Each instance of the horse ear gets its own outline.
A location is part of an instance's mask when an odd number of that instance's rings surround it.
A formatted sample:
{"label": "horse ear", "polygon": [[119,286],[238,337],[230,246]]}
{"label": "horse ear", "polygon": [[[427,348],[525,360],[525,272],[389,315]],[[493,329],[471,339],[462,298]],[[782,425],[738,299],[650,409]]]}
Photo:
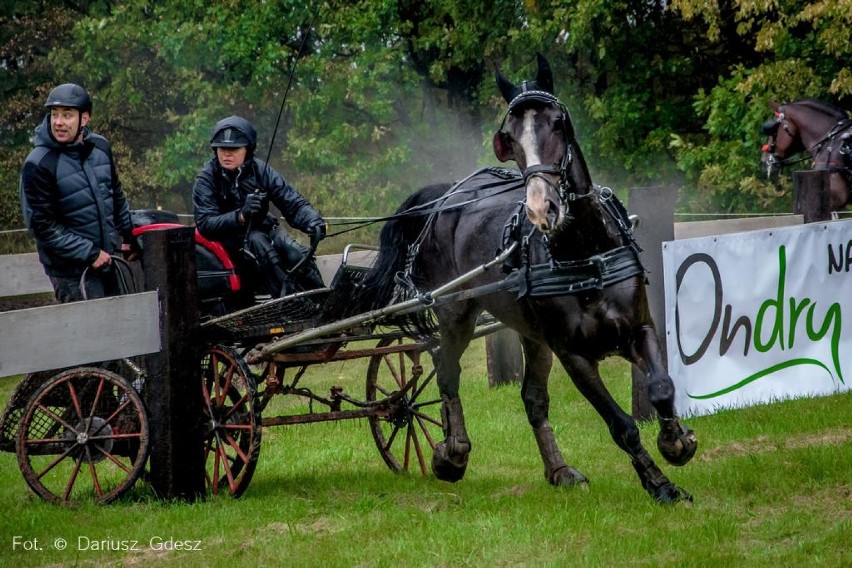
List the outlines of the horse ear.
{"label": "horse ear", "polygon": [[514,155],[506,133],[500,129],[494,135],[492,141],[494,152],[497,158],[501,162],[505,162],[514,159]]}
{"label": "horse ear", "polygon": [[552,72],[548,61],[542,54],[537,52],[536,54],[537,60],[538,70],[536,78],[536,83],[540,89],[549,93],[553,94],[553,83]]}
{"label": "horse ear", "polygon": [[499,69],[495,66],[496,81],[502,96],[507,103],[513,99],[515,91],[517,91],[517,87],[502,75]]}

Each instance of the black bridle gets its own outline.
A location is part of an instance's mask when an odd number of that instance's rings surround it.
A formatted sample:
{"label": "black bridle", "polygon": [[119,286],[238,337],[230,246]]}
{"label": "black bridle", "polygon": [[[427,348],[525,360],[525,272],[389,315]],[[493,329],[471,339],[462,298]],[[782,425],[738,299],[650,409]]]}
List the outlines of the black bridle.
{"label": "black bridle", "polygon": [[[539,90],[524,90],[510,101],[500,128],[501,135],[507,137],[504,127],[509,115],[520,107],[535,102],[542,103],[556,107],[560,112],[560,117],[564,146],[564,151],[559,164],[536,164],[529,166],[522,170],[522,174],[525,186],[533,178],[537,177],[541,179],[559,195],[561,202],[560,206],[563,210],[564,218],[567,218],[569,201],[576,199],[576,195],[571,191],[572,185],[569,174],[573,161],[573,154],[571,150],[572,140],[569,136],[567,126],[570,122],[570,116],[566,106],[554,95],[548,92]],[[552,183],[548,175],[557,175],[559,180],[558,185]]]}
{"label": "black bridle", "polygon": [[[767,175],[771,176],[775,168],[779,169],[803,162],[809,159],[815,159],[826,143],[831,143],[834,139],[839,137],[848,130],[852,129],[852,119],[841,119],[827,132],[825,136],[807,148],[801,156],[795,154],[786,158],[780,157],[776,151],[777,135],[779,128],[784,130],[793,140],[797,137],[791,131],[782,105],[778,107],[774,117],[766,122],[763,127],[763,131],[770,139],[764,149],[767,154]],[[812,165],[815,169],[826,169],[848,173],[850,168],[845,168],[827,165],[823,167],[816,167],[815,161]]]}

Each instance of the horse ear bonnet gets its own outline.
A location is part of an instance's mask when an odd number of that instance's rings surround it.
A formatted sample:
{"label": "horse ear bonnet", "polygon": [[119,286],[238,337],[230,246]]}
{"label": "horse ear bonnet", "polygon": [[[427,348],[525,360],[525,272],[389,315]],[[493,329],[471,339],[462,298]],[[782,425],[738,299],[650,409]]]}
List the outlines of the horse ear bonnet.
{"label": "horse ear bonnet", "polygon": [[546,58],[542,54],[536,53],[538,70],[535,81],[524,81],[519,85],[515,85],[509,81],[500,73],[499,68],[496,72],[497,83],[503,97],[509,105],[509,111],[516,109],[521,105],[526,105],[533,102],[548,104],[558,103],[558,99],[553,94],[553,86],[552,71]]}
{"label": "horse ear bonnet", "polygon": [[769,136],[773,136],[776,134],[780,124],[780,120],[773,118],[766,121],[763,125],[762,130],[765,135]]}

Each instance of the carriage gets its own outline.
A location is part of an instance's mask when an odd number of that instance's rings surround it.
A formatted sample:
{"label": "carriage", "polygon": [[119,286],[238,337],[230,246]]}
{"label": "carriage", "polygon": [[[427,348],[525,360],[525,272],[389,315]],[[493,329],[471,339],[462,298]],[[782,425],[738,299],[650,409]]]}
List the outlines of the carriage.
{"label": "carriage", "polygon": [[[195,243],[203,346],[198,368],[198,385],[203,395],[204,449],[208,493],[239,496],[247,489],[259,458],[263,427],[365,418],[381,458],[393,472],[428,472],[428,453],[443,430],[431,359],[437,347],[436,341],[414,338],[394,322],[394,314],[418,309],[413,303],[340,321],[336,318],[349,305],[375,254],[375,246],[351,244],[345,248],[328,286],[273,299],[260,293],[258,274],[237,270],[237,264],[219,243],[209,241],[196,232]],[[0,450],[16,453],[21,472],[33,491],[47,501],[66,504],[89,500],[107,504],[125,494],[144,473],[150,441],[149,417],[144,401],[146,374],[141,360],[122,359],[97,365],[31,373],[17,386],[0,419]],[[307,367],[355,359],[367,360],[365,392],[354,394],[334,385],[328,393],[318,393],[302,381]],[[136,237],[149,230],[181,227],[175,214],[167,211],[133,211]],[[307,409],[275,416],[263,416],[273,397],[288,395],[307,401]],[[503,327],[486,316],[480,320],[476,336],[483,336]],[[132,282],[131,267],[115,256],[123,280]]]}
{"label": "carriage", "polygon": [[[554,355],[609,428],[614,443],[627,454],[644,490],[659,503],[691,502],[692,496],[663,474],[641,442],[637,423],[613,400],[599,373],[599,361],[611,355],[621,355],[641,372],[659,423],[657,446],[664,459],[676,466],[686,465],[697,451],[697,436],[681,422],[674,405],[674,384],[666,369],[646,297],[645,278],[629,215],[610,189],[593,185],[566,109],[554,94],[549,64],[539,54],[537,79],[514,85],[498,73],[498,85],[509,109],[493,143],[499,161],[515,161],[520,169],[481,168],[459,182],[426,186],[410,196],[381,230],[378,254],[371,269],[353,262],[349,248],[329,286],[243,306],[231,304],[237,279],[225,263],[199,271],[200,283],[210,276],[209,316],[202,325],[204,346],[198,377],[204,400],[206,481],[211,492],[240,495],[249,484],[257,462],[262,427],[366,417],[379,452],[391,470],[427,472],[427,464],[438,479],[455,483],[464,477],[472,444],[465,426],[460,393],[461,356],[472,339],[508,325],[520,334],[524,355],[522,400],[544,467],[544,478],[553,486],[586,485],[589,479],[564,459],[549,423],[548,377]],[[28,484],[45,499],[64,503],[79,496],[78,479],[88,481],[88,494],[100,502],[115,499],[130,486],[144,468],[148,439],[147,417],[138,393],[145,381],[132,362],[118,362],[120,369],[84,368],[22,382],[0,424],[0,445],[16,438],[18,460]],[[360,399],[336,387],[321,396],[301,382],[308,366],[359,358],[368,360],[365,395]],[[263,417],[273,396],[290,394],[309,400],[307,413]],[[99,470],[106,469],[114,476],[106,484]]]}

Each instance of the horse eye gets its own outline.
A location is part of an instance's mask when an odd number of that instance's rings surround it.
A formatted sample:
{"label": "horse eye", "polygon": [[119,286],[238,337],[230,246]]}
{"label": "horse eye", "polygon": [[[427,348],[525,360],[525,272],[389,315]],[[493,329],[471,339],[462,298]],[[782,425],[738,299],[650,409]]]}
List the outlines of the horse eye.
{"label": "horse eye", "polygon": [[564,131],[566,126],[564,117],[560,117],[554,121],[553,128],[554,131]]}

